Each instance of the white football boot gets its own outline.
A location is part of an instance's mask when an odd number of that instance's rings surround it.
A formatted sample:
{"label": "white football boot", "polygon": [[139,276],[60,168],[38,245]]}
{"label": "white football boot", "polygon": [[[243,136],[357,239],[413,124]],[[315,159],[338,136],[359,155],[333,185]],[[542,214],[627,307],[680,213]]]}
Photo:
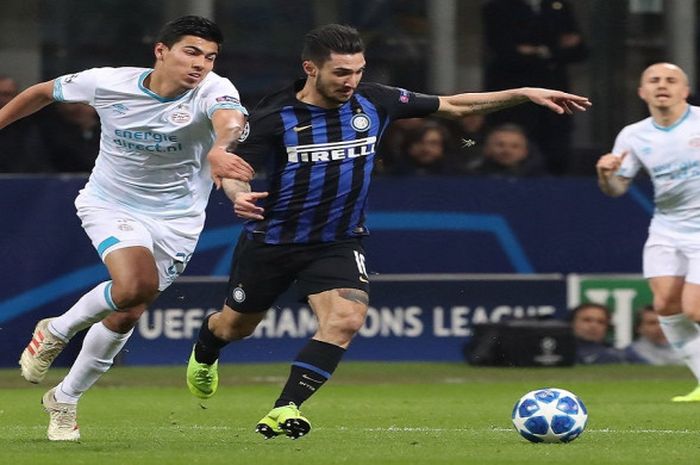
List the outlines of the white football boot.
{"label": "white football boot", "polygon": [[42,398],[42,402],[44,409],[50,416],[47,434],[49,440],[54,441],[79,441],[80,437],[80,433],[77,421],[77,404],[72,404],[60,403],[56,401],[54,394],[56,388],[54,387],[45,393]]}
{"label": "white football boot", "polygon": [[52,334],[48,329],[48,324],[53,318],[47,318],[38,322],[33,333],[32,339],[22,353],[19,361],[22,376],[28,381],[35,384],[41,382],[44,378],[49,368],[55,359],[65,347],[66,343]]}

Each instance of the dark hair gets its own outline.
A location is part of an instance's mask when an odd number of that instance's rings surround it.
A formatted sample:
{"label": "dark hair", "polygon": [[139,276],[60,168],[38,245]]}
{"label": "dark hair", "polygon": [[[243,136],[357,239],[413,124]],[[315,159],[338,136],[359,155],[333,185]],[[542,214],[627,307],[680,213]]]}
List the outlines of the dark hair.
{"label": "dark hair", "polygon": [[159,33],[156,39],[156,43],[162,43],[170,48],[184,36],[189,35],[199,37],[209,41],[217,43],[220,47],[224,40],[223,34],[217,24],[210,20],[203,17],[190,15],[181,17],[171,21],[165,24]]}
{"label": "dark hair", "polygon": [[329,59],[332,52],[344,54],[354,54],[364,52],[364,45],[357,30],[351,26],[336,24],[329,24],[314,29],[305,35],[302,53],[302,60],[309,60],[320,66]]}
{"label": "dark hair", "polygon": [[604,311],[606,315],[608,323],[609,324],[611,323],[612,315],[610,308],[605,305],[596,303],[586,302],[588,303],[583,303],[571,309],[569,316],[571,321],[573,322],[579,313],[583,310],[591,308],[596,308]]}

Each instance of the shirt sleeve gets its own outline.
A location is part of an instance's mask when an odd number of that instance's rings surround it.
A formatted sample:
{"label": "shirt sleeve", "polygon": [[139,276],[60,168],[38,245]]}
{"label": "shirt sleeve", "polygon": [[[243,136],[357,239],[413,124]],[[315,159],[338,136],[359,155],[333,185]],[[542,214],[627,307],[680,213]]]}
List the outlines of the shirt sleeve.
{"label": "shirt sleeve", "polygon": [[239,143],[234,152],[253,166],[256,171],[264,169],[268,159],[268,155],[272,154],[274,142],[279,139],[274,133],[274,114],[256,109],[252,113]]}
{"label": "shirt sleeve", "polygon": [[612,152],[613,153],[619,156],[624,152],[627,151],[627,155],[623,161],[616,175],[631,179],[636,176],[642,166],[637,155],[634,151],[630,139],[628,128],[625,128],[618,134]]}
{"label": "shirt sleeve", "polygon": [[234,110],[238,110],[246,116],[248,116],[248,112],[241,102],[238,91],[231,81],[225,78],[219,78],[214,81],[208,86],[203,95],[202,104],[209,118],[211,118],[214,112],[221,109]]}
{"label": "shirt sleeve", "polygon": [[423,117],[437,112],[439,105],[439,98],[434,95],[430,95],[413,92],[402,88],[394,87],[373,83],[369,83],[365,92],[370,95],[385,109],[392,120],[404,118]]}
{"label": "shirt sleeve", "polygon": [[111,68],[93,68],[80,72],[66,75],[59,77],[54,80],[53,95],[54,100],[58,102],[73,103],[86,103],[94,106],[96,89],[100,80],[104,78]]}

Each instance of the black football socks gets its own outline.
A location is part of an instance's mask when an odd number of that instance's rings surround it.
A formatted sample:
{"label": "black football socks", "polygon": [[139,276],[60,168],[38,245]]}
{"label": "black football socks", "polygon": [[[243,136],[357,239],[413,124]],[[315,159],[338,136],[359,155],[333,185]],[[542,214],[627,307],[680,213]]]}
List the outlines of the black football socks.
{"label": "black football socks", "polygon": [[222,348],[229,343],[215,336],[208,327],[209,318],[214,314],[208,316],[204,319],[198,335],[198,339],[194,348],[194,355],[197,362],[211,365],[218,359],[221,347]]}
{"label": "black football socks", "polygon": [[345,349],[336,345],[311,339],[298,354],[296,360],[292,363],[289,377],[279,398],[275,403],[275,408],[293,403],[298,407],[318,390],[332,375],[343,356]]}

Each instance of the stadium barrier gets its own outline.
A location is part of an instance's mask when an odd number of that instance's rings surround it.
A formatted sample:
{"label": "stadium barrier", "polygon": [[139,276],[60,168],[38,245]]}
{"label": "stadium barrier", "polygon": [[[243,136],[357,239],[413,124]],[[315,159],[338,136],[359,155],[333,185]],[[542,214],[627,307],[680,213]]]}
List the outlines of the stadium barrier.
{"label": "stadium barrier", "polygon": [[[569,304],[582,298],[611,304],[616,310],[616,321],[631,321],[631,312],[638,302],[643,302],[648,292],[641,277],[628,276],[498,275],[430,274],[426,275],[381,275],[372,277],[371,306],[364,326],[360,331],[347,355],[348,360],[456,361],[463,360],[463,347],[472,337],[475,325],[496,323],[511,319],[567,319]],[[120,363],[132,365],[185,364],[204,315],[220,309],[227,287],[226,279],[207,277],[184,277],[166,290],[143,316],[120,358]],[[316,323],[312,311],[290,290],[270,312],[251,337],[224,350],[221,362],[241,362],[288,361],[315,331]],[[44,309],[38,312],[32,312],[2,323],[3,337],[0,350],[0,366],[14,366],[36,320],[47,315]],[[78,341],[72,341],[59,364],[69,363],[81,345]],[[617,333],[618,341],[629,341],[630,334]]]}
{"label": "stadium barrier", "polygon": [[[635,186],[627,196],[613,200],[601,195],[593,178],[489,179],[472,177],[379,178],[373,183],[366,222],[372,234],[364,243],[373,280],[372,306],[365,335],[359,336],[348,356],[415,359],[459,360],[458,339],[470,336],[469,324],[492,318],[488,304],[498,317],[500,305],[527,308],[534,305],[553,305],[558,315],[581,298],[604,299],[631,306],[627,289],[609,289],[605,283],[572,277],[603,273],[637,273],[641,268],[641,252],[652,207],[650,185]],[[0,366],[12,366],[38,319],[64,312],[87,290],[109,277],[75,217],[73,199],[85,182],[85,176],[0,176],[0,202],[3,220],[0,250]],[[207,224],[184,277],[205,276],[209,281],[179,281],[144,319],[149,322],[129,346],[136,352],[140,340],[187,340],[197,323],[193,309],[218,309],[223,301],[223,277],[227,276],[235,241],[241,230],[222,191],[214,191],[207,210]],[[381,281],[391,276],[413,275],[451,276],[465,272],[504,277],[491,282],[468,281]],[[178,363],[183,356],[176,345],[171,354],[160,354],[154,345],[152,355],[124,354],[125,363]],[[308,320],[308,310],[287,297],[274,324],[283,326],[292,313]],[[250,352],[230,355],[240,360],[274,359],[257,337],[248,345]],[[530,298],[540,299],[537,280],[552,273],[562,273],[546,287],[552,300],[539,304]],[[305,337],[280,337],[286,357]],[[166,303],[167,295],[182,295],[202,288],[199,298]],[[74,356],[80,342],[78,338],[57,362],[62,364]],[[632,317],[616,316],[617,328],[627,332]],[[173,323],[161,324],[163,335],[155,336],[159,318]],[[492,304],[483,301],[491,291],[495,295]],[[178,312],[183,312],[182,329],[178,329]],[[394,345],[393,336],[409,342]],[[630,336],[622,336],[616,343],[624,344]],[[378,330],[378,337],[366,337]],[[500,304],[495,297],[508,299]]]}

